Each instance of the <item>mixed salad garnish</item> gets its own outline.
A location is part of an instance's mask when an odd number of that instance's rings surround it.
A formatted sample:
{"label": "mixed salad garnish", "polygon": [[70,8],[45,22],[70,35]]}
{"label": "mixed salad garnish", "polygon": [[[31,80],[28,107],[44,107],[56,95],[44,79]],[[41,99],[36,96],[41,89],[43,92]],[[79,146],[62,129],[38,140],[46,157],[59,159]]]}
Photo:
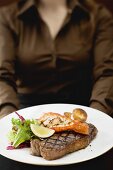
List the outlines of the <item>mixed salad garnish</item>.
{"label": "mixed salad garnish", "polygon": [[18,115],[19,119],[12,118],[11,123],[12,121],[12,127],[11,131],[8,134],[8,139],[11,145],[12,146],[8,146],[7,149],[22,148],[28,146],[29,146],[29,142],[34,136],[34,135],[30,127],[31,124],[37,124],[38,126],[38,121],[34,119],[30,120],[31,119],[24,119],[24,117],[23,117],[16,112],[14,112]]}

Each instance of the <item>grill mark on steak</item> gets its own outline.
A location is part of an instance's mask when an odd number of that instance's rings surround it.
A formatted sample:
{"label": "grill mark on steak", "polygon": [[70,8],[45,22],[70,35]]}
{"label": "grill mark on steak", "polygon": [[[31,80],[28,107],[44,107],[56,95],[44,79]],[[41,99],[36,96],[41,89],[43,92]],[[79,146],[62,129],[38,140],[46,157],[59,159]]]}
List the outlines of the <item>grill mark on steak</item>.
{"label": "grill mark on steak", "polygon": [[89,135],[85,135],[77,133],[73,131],[66,131],[64,132],[56,133],[52,136],[43,140],[35,139],[31,141],[31,152],[33,155],[37,155],[37,156],[41,155],[44,159],[51,160],[57,159],[67,154],[81,149],[86,148],[89,144],[95,137],[97,134],[97,129],[94,125],[90,124],[89,125],[90,131]]}
{"label": "grill mark on steak", "polygon": [[66,146],[66,141],[68,141],[68,138],[71,139],[68,137],[71,132],[67,131],[67,132],[64,137],[64,132],[60,133],[57,133],[51,137],[44,140],[41,144],[41,150],[42,152],[45,148],[45,147],[51,150],[53,150],[53,148],[58,148],[63,147],[61,146],[65,144]]}

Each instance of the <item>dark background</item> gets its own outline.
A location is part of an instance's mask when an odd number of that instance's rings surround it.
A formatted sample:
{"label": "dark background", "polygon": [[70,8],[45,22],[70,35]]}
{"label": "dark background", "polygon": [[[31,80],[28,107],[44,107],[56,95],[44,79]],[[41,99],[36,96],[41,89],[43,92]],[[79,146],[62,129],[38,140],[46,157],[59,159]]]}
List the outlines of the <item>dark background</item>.
{"label": "dark background", "polygon": [[[111,11],[113,14],[113,0],[97,0],[95,1],[101,2],[107,6],[105,7],[108,7]],[[7,5],[15,1],[19,1],[17,0],[0,0],[0,6]]]}

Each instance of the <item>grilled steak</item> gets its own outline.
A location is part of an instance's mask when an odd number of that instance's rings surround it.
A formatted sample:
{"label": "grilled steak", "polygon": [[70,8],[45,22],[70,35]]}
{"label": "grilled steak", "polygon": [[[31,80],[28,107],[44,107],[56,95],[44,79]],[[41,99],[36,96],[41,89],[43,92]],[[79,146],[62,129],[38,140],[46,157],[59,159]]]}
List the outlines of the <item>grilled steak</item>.
{"label": "grilled steak", "polygon": [[52,136],[43,140],[35,139],[34,138],[31,142],[31,154],[39,156],[42,156],[44,159],[51,160],[57,159],[67,154],[81,149],[86,148],[89,144],[95,137],[97,133],[97,130],[95,126],[89,123],[90,131],[89,135],[85,135],[77,133],[73,131],[67,131],[59,133],[56,133]]}

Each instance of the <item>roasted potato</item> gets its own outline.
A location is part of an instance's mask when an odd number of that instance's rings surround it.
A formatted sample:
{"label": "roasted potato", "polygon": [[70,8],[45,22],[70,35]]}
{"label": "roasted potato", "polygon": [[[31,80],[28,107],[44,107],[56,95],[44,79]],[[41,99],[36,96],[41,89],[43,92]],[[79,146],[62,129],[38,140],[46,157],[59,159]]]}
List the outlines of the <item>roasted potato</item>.
{"label": "roasted potato", "polygon": [[87,118],[87,114],[83,109],[77,108],[73,110],[72,114],[74,119],[77,120],[84,122],[85,122]]}

